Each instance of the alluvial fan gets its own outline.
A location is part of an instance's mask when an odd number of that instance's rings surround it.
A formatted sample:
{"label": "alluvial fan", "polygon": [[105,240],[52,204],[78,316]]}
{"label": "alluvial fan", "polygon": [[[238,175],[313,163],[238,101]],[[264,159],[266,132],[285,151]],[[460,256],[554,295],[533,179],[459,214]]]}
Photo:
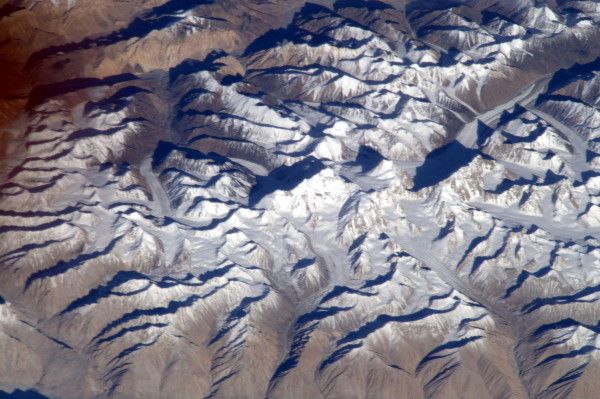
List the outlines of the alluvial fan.
{"label": "alluvial fan", "polygon": [[0,397],[15,398],[403,398],[595,398],[600,388],[600,3],[592,0],[346,0],[309,2],[292,0],[0,0],[0,298]]}

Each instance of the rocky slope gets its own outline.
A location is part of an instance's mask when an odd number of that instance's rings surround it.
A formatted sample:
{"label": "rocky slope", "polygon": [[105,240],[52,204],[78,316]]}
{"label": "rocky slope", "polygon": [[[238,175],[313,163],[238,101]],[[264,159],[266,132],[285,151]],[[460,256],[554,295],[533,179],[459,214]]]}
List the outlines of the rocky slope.
{"label": "rocky slope", "polygon": [[0,175],[0,396],[35,395],[51,398],[589,398],[599,390],[600,268],[600,5],[594,1],[534,0],[392,1],[175,0],[127,1],[8,1],[0,6],[0,59],[7,71],[0,82],[3,156]]}

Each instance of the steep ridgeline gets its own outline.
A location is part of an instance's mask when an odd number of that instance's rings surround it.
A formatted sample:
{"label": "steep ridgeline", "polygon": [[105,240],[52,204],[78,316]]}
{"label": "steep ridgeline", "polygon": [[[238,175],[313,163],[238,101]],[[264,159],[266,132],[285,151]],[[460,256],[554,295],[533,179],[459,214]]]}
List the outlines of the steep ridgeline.
{"label": "steep ridgeline", "polygon": [[[5,115],[19,114],[4,126],[6,153],[0,177],[0,396],[28,392],[51,398],[593,398],[600,389],[600,306],[600,5],[594,1],[363,1],[343,0],[312,3],[273,1],[202,1],[96,2],[9,2],[0,8],[0,24],[16,47],[48,14],[48,35],[40,32],[29,50],[13,48],[13,61],[27,83],[23,99],[3,101]],[[71,20],[76,16],[90,22],[87,35]]]}

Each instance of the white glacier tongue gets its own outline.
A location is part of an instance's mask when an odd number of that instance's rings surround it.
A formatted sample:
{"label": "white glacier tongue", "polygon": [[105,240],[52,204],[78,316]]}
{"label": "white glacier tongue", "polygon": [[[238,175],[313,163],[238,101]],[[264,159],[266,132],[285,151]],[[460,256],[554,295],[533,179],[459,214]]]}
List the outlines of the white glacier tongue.
{"label": "white glacier tongue", "polygon": [[22,1],[0,5],[0,42],[6,47],[0,59],[15,70],[13,83],[0,76],[0,124],[7,137],[0,150],[0,314],[0,397],[86,398],[592,398],[598,390],[600,297],[600,5],[593,1],[473,0],[445,1],[379,0],[291,1],[169,0],[81,3]]}
{"label": "white glacier tongue", "polygon": [[164,189],[157,176],[152,169],[152,156],[148,156],[140,163],[139,172],[149,190],[152,200],[152,206],[153,214],[158,217],[173,216],[170,201]]}

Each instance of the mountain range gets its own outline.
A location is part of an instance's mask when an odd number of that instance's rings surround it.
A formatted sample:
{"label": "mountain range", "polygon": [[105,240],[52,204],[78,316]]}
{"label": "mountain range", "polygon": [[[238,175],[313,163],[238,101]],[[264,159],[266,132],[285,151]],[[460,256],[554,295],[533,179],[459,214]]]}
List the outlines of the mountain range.
{"label": "mountain range", "polygon": [[600,2],[589,0],[336,0],[8,0],[0,4],[0,398],[291,398],[408,398],[595,398],[600,390],[600,28]]}

